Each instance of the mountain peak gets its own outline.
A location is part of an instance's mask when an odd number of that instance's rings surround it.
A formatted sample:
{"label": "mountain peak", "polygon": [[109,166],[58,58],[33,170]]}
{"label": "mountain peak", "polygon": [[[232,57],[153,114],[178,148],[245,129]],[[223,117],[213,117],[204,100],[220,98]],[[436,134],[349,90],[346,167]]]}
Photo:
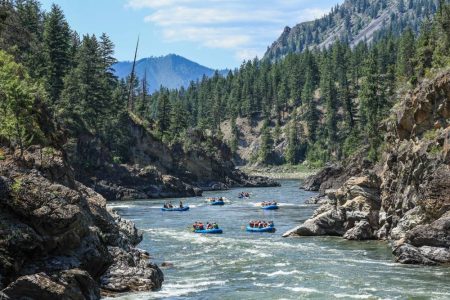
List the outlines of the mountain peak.
{"label": "mountain peak", "polygon": [[[149,86],[149,91],[153,92],[157,90],[162,86],[171,89],[186,87],[193,81],[200,79],[204,76],[210,77],[214,75],[215,70],[201,65],[179,55],[171,53],[167,55],[156,57],[153,56],[141,59],[136,63],[136,73],[138,78],[143,78],[146,72]],[[126,78],[131,72],[133,63],[129,61],[124,62],[119,62],[113,66],[116,75],[120,78]],[[222,74],[226,71],[219,71]]]}

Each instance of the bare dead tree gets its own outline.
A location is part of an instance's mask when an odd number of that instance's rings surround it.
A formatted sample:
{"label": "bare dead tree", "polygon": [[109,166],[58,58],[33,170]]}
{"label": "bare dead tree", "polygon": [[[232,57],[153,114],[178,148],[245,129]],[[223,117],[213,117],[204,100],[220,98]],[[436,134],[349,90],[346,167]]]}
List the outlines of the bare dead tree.
{"label": "bare dead tree", "polygon": [[128,103],[128,111],[131,112],[132,112],[134,108],[133,89],[135,77],[135,71],[137,56],[139,44],[139,35],[138,38],[135,51],[134,59],[132,69],[130,76],[129,88]]}

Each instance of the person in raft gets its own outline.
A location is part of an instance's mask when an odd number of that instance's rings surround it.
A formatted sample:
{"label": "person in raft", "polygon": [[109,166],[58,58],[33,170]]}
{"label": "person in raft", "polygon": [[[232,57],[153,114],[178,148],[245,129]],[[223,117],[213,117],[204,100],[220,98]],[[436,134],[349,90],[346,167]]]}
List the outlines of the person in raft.
{"label": "person in raft", "polygon": [[249,224],[250,227],[253,228],[265,228],[270,226],[274,224],[273,223],[272,221],[268,222],[264,221],[251,221]]}
{"label": "person in raft", "polygon": [[199,222],[195,222],[193,225],[193,229],[196,230],[204,230],[204,226],[203,223]]}
{"label": "person in raft", "polygon": [[265,200],[262,204],[263,207],[275,205],[277,205],[277,202],[275,201],[269,202],[265,202]]}
{"label": "person in raft", "polygon": [[180,200],[179,207],[182,208],[184,207],[183,204],[182,200]]}
{"label": "person in raft", "polygon": [[171,202],[166,202],[168,201],[165,202],[163,207],[167,209],[172,208],[173,208],[173,206]]}

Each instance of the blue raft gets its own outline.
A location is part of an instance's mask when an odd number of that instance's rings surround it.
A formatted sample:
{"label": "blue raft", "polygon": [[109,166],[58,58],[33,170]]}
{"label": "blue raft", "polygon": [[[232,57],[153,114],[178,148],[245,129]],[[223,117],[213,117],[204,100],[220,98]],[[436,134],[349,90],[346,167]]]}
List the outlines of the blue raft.
{"label": "blue raft", "polygon": [[221,206],[225,204],[225,202],[223,201],[212,201],[214,202],[209,202],[210,205],[217,206]]}
{"label": "blue raft", "polygon": [[266,227],[262,228],[258,228],[250,227],[249,224],[246,228],[247,231],[250,232],[275,232],[276,230],[276,229],[273,225]]}
{"label": "blue raft", "polygon": [[194,233],[207,234],[222,234],[223,232],[223,230],[219,228],[220,229],[210,229],[198,230],[194,230]]}
{"label": "blue raft", "polygon": [[187,211],[189,210],[189,206],[185,206],[187,207],[179,208],[181,207],[167,208],[161,208],[162,211],[176,211],[180,212]]}
{"label": "blue raft", "polygon": [[262,206],[261,208],[265,210],[275,210],[279,209],[279,206],[277,205],[270,205],[266,206]]}

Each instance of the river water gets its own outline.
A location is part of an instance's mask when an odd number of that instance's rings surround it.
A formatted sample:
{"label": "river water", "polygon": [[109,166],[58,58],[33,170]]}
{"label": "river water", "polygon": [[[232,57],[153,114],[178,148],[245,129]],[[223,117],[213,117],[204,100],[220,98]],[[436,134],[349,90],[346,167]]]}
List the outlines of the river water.
{"label": "river water", "polygon": [[[165,281],[161,290],[156,292],[123,295],[120,299],[293,299],[450,299],[450,268],[409,266],[395,263],[389,247],[386,243],[377,241],[359,242],[346,241],[340,238],[322,237],[282,238],[281,234],[307,219],[316,207],[303,204],[313,193],[299,190],[299,181],[283,181],[280,188],[253,188],[205,193],[203,198],[189,198],[184,201],[192,208],[187,212],[160,212],[165,200],[118,202],[111,204],[123,217],[134,221],[137,227],[144,231],[144,241],[138,246],[150,252],[155,263],[173,262],[174,268],[164,269]],[[194,234],[189,229],[194,221],[216,221],[224,231],[224,235],[210,236]],[[244,230],[246,223],[252,219],[273,220],[277,229],[276,233],[248,233]],[[266,212],[256,205],[260,202],[276,199],[281,203],[279,211]],[[222,207],[210,206],[205,203],[205,197],[220,197],[228,198],[231,202]],[[252,193],[251,199],[241,200],[236,197],[241,190]]]}

